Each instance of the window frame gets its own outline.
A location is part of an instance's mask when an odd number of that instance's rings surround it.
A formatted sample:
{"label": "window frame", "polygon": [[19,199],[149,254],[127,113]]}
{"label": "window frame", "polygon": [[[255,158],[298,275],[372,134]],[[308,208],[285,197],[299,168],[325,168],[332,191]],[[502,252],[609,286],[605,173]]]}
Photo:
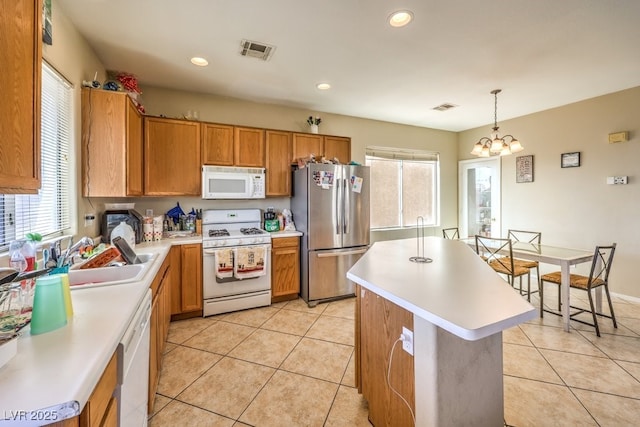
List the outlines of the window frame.
{"label": "window frame", "polygon": [[[2,223],[0,223],[0,253],[7,253],[10,241],[24,238],[27,233],[36,232],[42,235],[43,239],[51,239],[68,233],[72,228],[72,166],[71,156],[73,148],[74,125],[74,86],[51,65],[42,60],[41,107],[41,140],[40,144],[41,168],[41,187],[36,194],[0,194],[0,211],[2,215]],[[43,208],[43,198],[46,204]],[[50,214],[52,208],[55,214]]]}
{"label": "window frame", "polygon": [[[394,161],[399,163],[400,170],[398,176],[398,199],[399,225],[379,227],[371,227],[371,231],[381,231],[404,230],[414,229],[422,225],[417,223],[417,217],[415,224],[403,225],[405,219],[404,215],[403,184],[404,162],[417,162],[433,164],[434,168],[433,175],[433,183],[431,199],[433,204],[433,221],[424,223],[424,227],[436,227],[440,225],[440,156],[439,152],[420,150],[415,150],[386,147],[367,147],[365,153],[365,164],[370,167],[370,160]],[[376,191],[372,186],[371,191]],[[374,208],[372,203],[370,209]]]}

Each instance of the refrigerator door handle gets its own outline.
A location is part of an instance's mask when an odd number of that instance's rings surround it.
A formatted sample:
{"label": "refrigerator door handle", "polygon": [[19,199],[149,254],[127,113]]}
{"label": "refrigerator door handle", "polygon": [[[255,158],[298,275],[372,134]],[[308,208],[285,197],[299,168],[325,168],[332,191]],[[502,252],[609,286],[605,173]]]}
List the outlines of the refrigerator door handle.
{"label": "refrigerator door handle", "polygon": [[323,258],[334,257],[350,255],[364,254],[368,249],[367,247],[366,249],[362,249],[350,251],[330,252],[325,252],[317,254],[318,259],[319,258]]}
{"label": "refrigerator door handle", "polygon": [[350,198],[350,194],[348,186],[348,177],[343,180],[343,191],[344,195],[343,200],[344,200],[343,221],[343,233],[348,235],[349,231],[349,221],[350,205],[351,203]]}
{"label": "refrigerator door handle", "polygon": [[341,227],[342,219],[340,210],[341,190],[340,182],[339,182],[336,177],[335,182],[335,192],[334,190],[335,195],[334,208],[335,208],[334,215],[334,220],[336,227],[335,234],[340,236],[341,232]]}

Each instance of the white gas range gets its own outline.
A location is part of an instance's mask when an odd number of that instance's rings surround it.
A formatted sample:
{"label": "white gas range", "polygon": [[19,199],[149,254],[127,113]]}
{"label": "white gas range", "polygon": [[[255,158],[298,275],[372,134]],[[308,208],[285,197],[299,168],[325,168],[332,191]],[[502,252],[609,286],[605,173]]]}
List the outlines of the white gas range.
{"label": "white gas range", "polygon": [[270,305],[271,299],[271,235],[260,228],[261,224],[261,211],[257,209],[237,209],[235,210],[208,210],[203,212],[203,315],[207,316],[250,308]]}

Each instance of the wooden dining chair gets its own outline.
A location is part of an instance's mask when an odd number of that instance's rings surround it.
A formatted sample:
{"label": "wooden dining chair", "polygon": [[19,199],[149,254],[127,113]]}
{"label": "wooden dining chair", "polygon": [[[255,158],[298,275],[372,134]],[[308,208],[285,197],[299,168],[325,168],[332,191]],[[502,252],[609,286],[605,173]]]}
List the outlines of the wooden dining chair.
{"label": "wooden dining chair", "polygon": [[[509,229],[507,236],[513,242],[522,242],[540,245],[541,241],[541,232],[519,230]],[[530,294],[538,292],[540,286],[539,261],[534,261],[515,258],[514,261],[514,265],[515,265],[527,268],[531,270],[536,269],[536,279],[538,283],[538,290],[528,292],[528,301],[530,301]]]}
{"label": "wooden dining chair", "polygon": [[[576,312],[570,313],[570,318],[578,322],[595,327],[596,335],[600,338],[600,333],[597,318],[599,316],[612,319],[614,328],[618,328],[610,295],[608,283],[609,275],[616,247],[616,242],[608,246],[596,246],[589,275],[570,274],[570,288],[586,291],[588,295],[590,310],[582,307],[570,306]],[[560,313],[544,309],[544,283],[549,282],[554,283],[559,286],[558,293],[558,311],[561,307],[561,272],[557,271],[552,273],[546,274],[541,277],[540,298],[540,316],[543,317],[543,312],[548,312],[553,314],[560,315]],[[593,300],[592,290],[602,286],[603,287],[609,304],[610,316],[604,313],[596,312]],[[589,311],[592,314],[593,324],[574,317]]]}
{"label": "wooden dining chair", "polygon": [[446,228],[442,230],[443,236],[443,238],[448,239],[459,239],[459,231],[458,227],[452,227],[450,228]]}
{"label": "wooden dining chair", "polygon": [[498,273],[507,277],[507,281],[511,286],[515,288],[515,278],[519,277],[519,290],[521,295],[524,295],[522,285],[522,277],[527,275],[527,296],[529,299],[530,285],[530,271],[527,267],[516,266],[512,254],[512,243],[510,239],[488,237],[475,235],[475,243],[476,253]]}

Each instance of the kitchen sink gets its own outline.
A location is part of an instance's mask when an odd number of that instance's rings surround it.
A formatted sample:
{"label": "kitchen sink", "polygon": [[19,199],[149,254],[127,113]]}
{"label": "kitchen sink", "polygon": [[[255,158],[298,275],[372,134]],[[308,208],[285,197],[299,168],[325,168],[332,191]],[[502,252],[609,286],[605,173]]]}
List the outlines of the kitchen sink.
{"label": "kitchen sink", "polygon": [[142,280],[146,274],[149,266],[158,254],[138,254],[138,259],[142,262],[139,264],[118,265],[87,269],[71,268],[69,271],[69,278],[71,289],[81,289],[93,287],[115,285],[133,282]]}

